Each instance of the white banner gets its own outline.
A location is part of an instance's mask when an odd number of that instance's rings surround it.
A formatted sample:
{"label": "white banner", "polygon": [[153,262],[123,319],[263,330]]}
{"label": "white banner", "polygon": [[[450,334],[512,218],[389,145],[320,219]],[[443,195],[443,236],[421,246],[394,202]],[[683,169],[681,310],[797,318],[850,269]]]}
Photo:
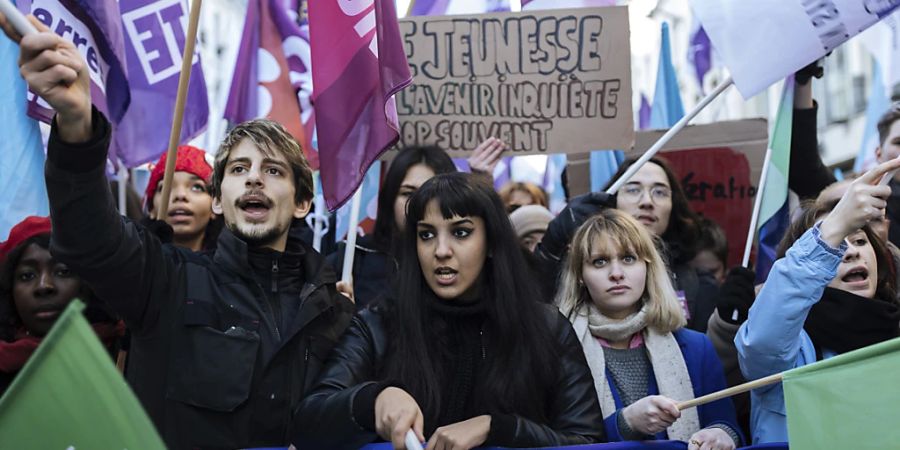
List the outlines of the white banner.
{"label": "white banner", "polygon": [[754,96],[772,84],[833,50],[851,37],[858,34],[889,14],[900,5],[899,0],[691,0],[692,7],[710,38],[714,48],[730,71],[736,86],[745,99]]}

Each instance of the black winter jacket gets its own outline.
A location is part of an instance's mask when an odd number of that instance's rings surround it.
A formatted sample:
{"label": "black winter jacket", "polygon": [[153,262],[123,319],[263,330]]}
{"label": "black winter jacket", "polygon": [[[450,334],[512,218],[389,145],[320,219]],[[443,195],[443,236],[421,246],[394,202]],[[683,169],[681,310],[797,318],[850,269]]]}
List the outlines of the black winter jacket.
{"label": "black winter jacket", "polygon": [[[385,296],[390,292],[392,279],[397,271],[397,263],[393,257],[387,253],[377,249],[371,235],[359,237],[357,241],[352,271],[353,276],[354,298],[358,310],[362,309],[379,298]],[[342,242],[336,245],[336,250],[325,258],[336,273],[341,273],[343,267],[346,242]]]}
{"label": "black winter jacket", "polygon": [[226,230],[221,233],[215,253],[196,253],[162,244],[154,234],[118,215],[105,180],[105,163],[111,125],[95,109],[92,139],[83,145],[69,145],[61,141],[54,126],[49,143],[46,177],[52,218],[51,253],[91,285],[98,298],[124,319],[133,334],[127,371],[129,383],[170,449],[284,446],[297,426],[295,410],[315,380],[331,348],[349,324],[354,308],[349,299],[335,292],[335,276],[320,255],[291,235],[288,246],[299,249],[294,273],[278,275],[303,281],[296,299],[291,327],[279,330],[273,310],[280,301],[264,291],[249,263],[247,244]]}
{"label": "black winter jacket", "polygon": [[[350,449],[357,448],[378,439],[370,424],[358,424],[353,407],[360,402],[357,397],[372,395],[371,388],[385,384],[378,371],[384,367],[390,343],[383,316],[386,312],[380,305],[359,312],[329,358],[320,380],[314,390],[300,406],[300,437],[297,441],[298,448],[325,449],[331,448]],[[543,306],[562,353],[557,372],[557,380],[553,385],[541,387],[550,403],[546,405],[550,423],[541,424],[516,415],[492,415],[491,431],[485,446],[519,447],[543,447],[585,444],[605,441],[603,421],[592,378],[580,345],[569,322],[554,307]],[[426,429],[450,424],[426,424]]]}

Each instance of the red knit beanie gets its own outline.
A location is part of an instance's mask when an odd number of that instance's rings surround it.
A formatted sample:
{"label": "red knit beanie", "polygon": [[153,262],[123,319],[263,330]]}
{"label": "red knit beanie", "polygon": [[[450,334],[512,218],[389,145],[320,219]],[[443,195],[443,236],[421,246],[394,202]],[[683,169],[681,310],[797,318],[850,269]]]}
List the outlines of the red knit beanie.
{"label": "red knit beanie", "polygon": [[[175,171],[187,172],[202,178],[207,185],[210,181],[213,169],[205,159],[205,152],[198,148],[188,145],[178,146]],[[146,189],[144,199],[144,206],[149,210],[152,206],[153,199],[156,192],[157,186],[162,180],[165,170],[167,155],[165,152],[160,158],[151,172],[149,182]]]}
{"label": "red knit beanie", "polygon": [[14,226],[10,231],[8,239],[4,242],[0,243],[0,264],[4,261],[9,253],[22,243],[30,238],[43,234],[48,234],[52,231],[49,217],[30,216],[25,219]]}

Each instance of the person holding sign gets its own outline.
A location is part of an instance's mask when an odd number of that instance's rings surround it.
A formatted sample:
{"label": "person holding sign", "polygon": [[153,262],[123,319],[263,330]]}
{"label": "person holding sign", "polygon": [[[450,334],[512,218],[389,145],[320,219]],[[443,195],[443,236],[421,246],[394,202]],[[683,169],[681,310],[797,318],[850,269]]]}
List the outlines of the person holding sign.
{"label": "person holding sign", "polygon": [[[749,381],[809,364],[819,360],[894,338],[900,335],[900,308],[896,299],[896,280],[890,268],[890,254],[879,236],[867,223],[883,216],[890,187],[878,184],[888,171],[900,167],[900,159],[881,164],[853,182],[830,213],[822,205],[807,204],[800,218],[792,224],[779,246],[779,256],[735,339],[741,371]],[[783,385],[775,384],[752,391],[751,425],[754,443],[788,441]]]}
{"label": "person holding sign", "polygon": [[628,214],[614,209],[605,209],[584,223],[575,234],[562,276],[556,302],[561,311],[572,322],[590,367],[605,419],[605,429],[610,441],[668,439],[690,442],[690,449],[734,449],[741,441],[731,400],[726,398],[679,412],[675,404],[724,389],[725,382],[721,364],[710,341],[705,335],[683,328],[686,322],[662,259],[648,230]]}
{"label": "person holding sign", "polygon": [[468,449],[480,446],[523,447],[545,447],[592,443],[604,440],[604,430],[598,427],[602,419],[591,374],[570,324],[552,306],[542,305],[503,205],[491,186],[466,173],[436,175],[410,197],[399,257],[398,285],[396,294],[358,314],[332,354],[314,391],[305,399],[299,410],[299,448],[356,448],[380,438],[392,442],[395,448],[405,448],[404,436],[412,429],[420,441],[428,439],[428,449]]}
{"label": "person holding sign", "polygon": [[29,22],[40,31],[21,37],[0,15],[0,24],[8,36],[20,44],[20,71],[30,88],[55,109],[45,170],[53,230],[50,253],[82,278],[110,310],[122,317],[132,333],[127,369],[128,381],[169,448],[237,448],[289,445],[297,426],[294,413],[317,376],[331,348],[349,324],[355,306],[336,290],[335,276],[319,254],[300,239],[301,221],[309,210],[313,193],[312,172],[298,144],[280,124],[263,119],[246,122],[229,131],[220,147],[213,171],[213,211],[223,216],[226,227],[219,236],[215,253],[198,253],[163,243],[147,229],[118,215],[105,178],[105,163],[111,135],[111,123],[92,105],[87,66],[76,48],[30,15]]}

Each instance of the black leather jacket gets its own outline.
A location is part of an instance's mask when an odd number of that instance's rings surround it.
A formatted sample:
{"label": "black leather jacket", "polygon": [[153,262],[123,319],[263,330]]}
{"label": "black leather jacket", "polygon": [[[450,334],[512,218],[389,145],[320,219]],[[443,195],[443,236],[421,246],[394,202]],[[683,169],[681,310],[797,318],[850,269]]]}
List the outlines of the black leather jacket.
{"label": "black leather jacket", "polygon": [[[370,426],[360,425],[354,420],[353,407],[357,395],[381,381],[378,377],[377,368],[383,367],[389,345],[382,308],[376,307],[359,312],[327,361],[318,384],[301,405],[298,416],[300,425],[298,437],[294,441],[299,449],[356,448],[379,439]],[[562,349],[555,383],[546,388],[548,423],[538,423],[519,416],[511,416],[510,433],[500,442],[484,442],[488,446],[521,447],[537,447],[585,444],[605,441],[603,421],[591,375],[579,343],[570,324],[554,307],[544,306],[556,339]]]}

